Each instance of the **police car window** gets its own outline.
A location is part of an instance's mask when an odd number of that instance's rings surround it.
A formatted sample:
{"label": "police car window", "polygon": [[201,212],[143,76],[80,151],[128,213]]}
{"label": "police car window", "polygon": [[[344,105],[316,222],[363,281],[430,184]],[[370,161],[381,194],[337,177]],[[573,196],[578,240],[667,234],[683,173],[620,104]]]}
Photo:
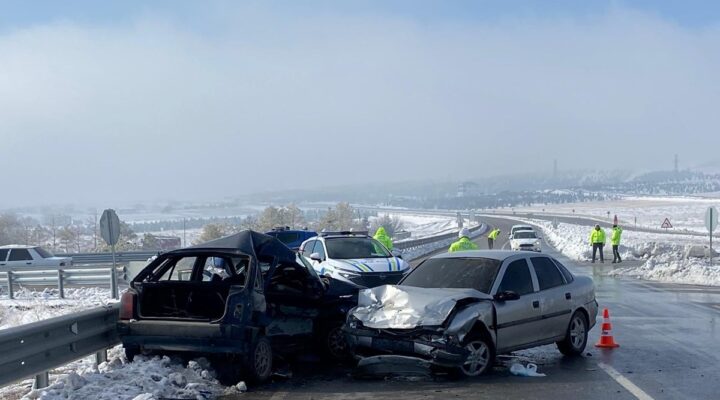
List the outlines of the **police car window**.
{"label": "police car window", "polygon": [[544,290],[559,286],[564,284],[563,276],[553,262],[548,257],[532,257],[531,260],[537,277],[540,290]]}
{"label": "police car window", "polygon": [[305,242],[302,253],[305,257],[311,257],[309,256],[313,253],[313,249],[316,241],[310,241],[306,243]]}
{"label": "police car window", "polygon": [[532,280],[527,261],[525,259],[521,259],[511,262],[508,266],[503,277],[500,285],[498,289],[498,293],[506,291],[511,291],[515,292],[520,296],[532,293],[534,292]]}
{"label": "police car window", "polygon": [[286,244],[296,242],[299,238],[299,234],[295,232],[281,232],[277,234],[276,233],[276,238],[282,242]]}
{"label": "police car window", "polygon": [[378,258],[387,258],[392,256],[383,245],[376,245],[377,241],[373,239],[365,237],[339,237],[326,239],[328,255],[329,258],[334,259]]}
{"label": "police car window", "polygon": [[326,255],[324,246],[322,242],[322,241],[317,240],[315,243],[312,253],[317,253],[319,254],[321,259],[325,259]]}

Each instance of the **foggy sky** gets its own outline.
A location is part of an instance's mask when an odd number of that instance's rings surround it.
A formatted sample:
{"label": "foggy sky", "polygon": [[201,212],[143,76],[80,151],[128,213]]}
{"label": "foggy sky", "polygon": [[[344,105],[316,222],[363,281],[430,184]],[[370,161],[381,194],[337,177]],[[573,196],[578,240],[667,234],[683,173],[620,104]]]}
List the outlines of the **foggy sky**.
{"label": "foggy sky", "polygon": [[191,22],[150,8],[116,22],[60,19],[0,28],[0,168],[3,178],[0,207],[73,202],[111,206],[113,202],[164,199],[215,199],[259,191],[358,183],[426,179],[462,179],[552,169],[552,158],[558,158],[561,168],[611,169],[670,168],[675,152],[688,165],[718,160],[720,110],[720,24],[683,25],[654,13],[617,6],[593,15],[506,15],[491,19],[441,18],[430,21],[396,13],[356,13],[340,10],[294,9],[292,13],[268,7],[225,5],[197,9]]}

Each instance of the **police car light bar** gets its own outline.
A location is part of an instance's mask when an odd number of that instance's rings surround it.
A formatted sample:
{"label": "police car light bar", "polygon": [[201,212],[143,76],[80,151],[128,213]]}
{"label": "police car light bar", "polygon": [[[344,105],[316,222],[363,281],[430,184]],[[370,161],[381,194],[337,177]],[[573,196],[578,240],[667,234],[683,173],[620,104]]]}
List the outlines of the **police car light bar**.
{"label": "police car light bar", "polygon": [[368,236],[368,231],[325,231],[318,234],[323,237],[328,236]]}

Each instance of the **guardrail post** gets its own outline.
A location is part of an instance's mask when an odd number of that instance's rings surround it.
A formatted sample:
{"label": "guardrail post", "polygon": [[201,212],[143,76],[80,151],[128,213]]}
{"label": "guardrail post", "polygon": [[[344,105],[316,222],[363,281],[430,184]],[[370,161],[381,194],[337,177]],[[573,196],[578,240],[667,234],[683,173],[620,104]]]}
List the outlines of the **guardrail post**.
{"label": "guardrail post", "polygon": [[114,265],[110,268],[111,288],[111,296],[114,300],[118,298],[118,288],[117,275],[117,271],[115,265]]}
{"label": "guardrail post", "polygon": [[14,298],[13,285],[13,274],[12,270],[8,270],[7,273],[7,283],[9,299],[13,299]]}
{"label": "guardrail post", "polygon": [[95,355],[96,366],[98,366],[104,362],[108,361],[107,360],[107,349],[103,349],[103,350],[97,352]]}
{"label": "guardrail post", "polygon": [[62,269],[58,269],[58,285],[59,295],[61,299],[65,299],[64,288],[64,280],[63,282],[64,276],[64,272]]}
{"label": "guardrail post", "polygon": [[49,373],[46,371],[40,373],[35,376],[34,385],[34,389],[39,389],[47,387],[49,384]]}

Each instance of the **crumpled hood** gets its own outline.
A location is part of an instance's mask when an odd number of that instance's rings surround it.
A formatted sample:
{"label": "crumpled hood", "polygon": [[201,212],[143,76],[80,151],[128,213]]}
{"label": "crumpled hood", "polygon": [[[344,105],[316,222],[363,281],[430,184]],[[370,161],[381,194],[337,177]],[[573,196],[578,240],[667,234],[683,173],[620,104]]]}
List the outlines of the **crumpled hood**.
{"label": "crumpled hood", "polygon": [[360,291],[357,307],[351,311],[352,315],[363,323],[365,327],[377,329],[409,329],[421,326],[441,326],[454,309],[457,301],[465,299],[492,300],[491,296],[473,289],[422,288],[407,286],[386,285]]}
{"label": "crumpled hood", "polygon": [[384,272],[405,271],[409,266],[409,264],[403,260],[397,257],[392,257],[388,258],[377,258],[355,259],[332,259],[327,261],[328,265],[338,269],[346,270],[357,273],[372,272]]}

